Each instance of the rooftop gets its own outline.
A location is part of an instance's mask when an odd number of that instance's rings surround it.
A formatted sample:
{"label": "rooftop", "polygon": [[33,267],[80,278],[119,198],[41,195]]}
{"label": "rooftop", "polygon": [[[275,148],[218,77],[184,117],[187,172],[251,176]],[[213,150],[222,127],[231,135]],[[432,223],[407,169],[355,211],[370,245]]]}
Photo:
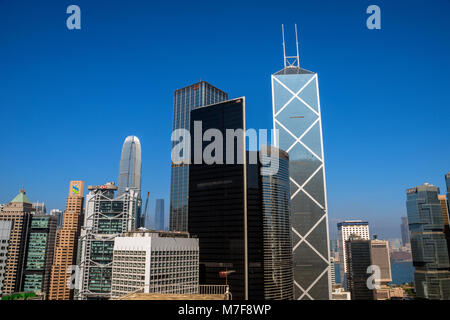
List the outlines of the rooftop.
{"label": "rooftop", "polygon": [[288,66],[275,73],[274,75],[282,75],[301,74],[313,74],[315,73],[305,69],[295,66]]}
{"label": "rooftop", "polygon": [[26,193],[24,189],[21,189],[19,193],[11,202],[12,203],[31,203],[26,195]]}

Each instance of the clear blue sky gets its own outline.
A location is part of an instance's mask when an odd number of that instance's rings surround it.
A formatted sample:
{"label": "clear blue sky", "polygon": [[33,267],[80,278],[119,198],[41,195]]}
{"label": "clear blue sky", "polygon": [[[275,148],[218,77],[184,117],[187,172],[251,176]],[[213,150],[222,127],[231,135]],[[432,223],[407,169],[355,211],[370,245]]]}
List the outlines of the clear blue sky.
{"label": "clear blue sky", "polygon": [[[101,1],[97,0],[43,1],[0,0],[0,203],[10,202],[24,183],[31,201],[45,201],[48,209],[64,209],[69,179],[84,179],[88,185],[117,181],[121,147],[126,135],[137,135],[142,142],[143,192],[150,191],[152,199],[149,208],[153,214],[155,198],[165,198],[168,213],[173,90],[203,79],[228,92],[230,97],[247,96],[247,127],[270,129],[272,125],[270,75],[282,68],[281,23],[286,25],[288,52],[293,52],[293,24],[300,26],[301,66],[318,73],[322,110],[331,235],[336,234],[336,220],[359,217],[370,221],[373,231],[384,237],[398,237],[401,214],[405,214],[405,189],[426,182],[435,184],[444,189],[444,174],[450,170],[449,126],[450,58],[450,1],[337,1],[333,0],[257,1]],[[66,27],[66,7],[72,4],[80,5],[82,15],[82,30],[70,32]],[[381,30],[367,30],[365,9],[372,3],[381,7]]]}

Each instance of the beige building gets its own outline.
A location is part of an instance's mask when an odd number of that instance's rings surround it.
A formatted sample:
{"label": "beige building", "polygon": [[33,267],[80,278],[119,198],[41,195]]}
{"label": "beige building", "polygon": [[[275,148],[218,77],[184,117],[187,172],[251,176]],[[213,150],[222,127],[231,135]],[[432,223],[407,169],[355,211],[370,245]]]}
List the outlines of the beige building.
{"label": "beige building", "polygon": [[406,296],[405,295],[404,289],[400,287],[396,287],[382,286],[381,288],[374,291],[374,296],[375,300],[389,300],[394,298],[395,299],[402,299]]}
{"label": "beige building", "polygon": [[370,240],[371,249],[370,247],[371,257],[371,264],[379,267],[381,272],[379,281],[381,285],[385,285],[392,281],[391,269],[389,247],[389,242],[382,240]]}
{"label": "beige building", "polygon": [[70,274],[68,271],[70,266],[76,265],[76,259],[78,239],[80,231],[83,214],[83,205],[84,181],[71,181],[64,215],[62,228],[57,231],[57,240],[54,259],[51,274],[49,297],[50,300],[68,300],[73,298],[73,290],[68,286],[68,282]]}
{"label": "beige building", "polygon": [[331,295],[331,300],[351,300],[351,296],[350,292],[346,291],[342,288],[338,287],[339,288],[334,288]]}
{"label": "beige building", "polygon": [[22,285],[22,278],[25,261],[25,252],[26,248],[33,209],[32,205],[28,198],[24,189],[21,189],[19,193],[8,205],[4,206],[0,214],[0,220],[12,222],[11,227],[8,250],[4,273],[3,286],[3,294],[9,294],[21,291]]}

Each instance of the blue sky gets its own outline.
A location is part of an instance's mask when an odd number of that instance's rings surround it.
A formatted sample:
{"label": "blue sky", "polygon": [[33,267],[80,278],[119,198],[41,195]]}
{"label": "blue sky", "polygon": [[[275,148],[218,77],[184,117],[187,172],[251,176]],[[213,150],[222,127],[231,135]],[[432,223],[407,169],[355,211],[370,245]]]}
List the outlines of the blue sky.
{"label": "blue sky", "polygon": [[[270,75],[282,68],[281,23],[286,26],[288,54],[294,52],[293,23],[299,24],[302,67],[318,73],[322,112],[331,235],[336,234],[336,220],[360,218],[370,221],[372,231],[383,237],[398,237],[401,214],[405,214],[405,189],[426,182],[432,183],[444,190],[444,174],[450,170],[449,126],[450,52],[450,1],[336,1],[332,0],[278,1],[102,1],[98,0],[44,1],[0,0],[0,203],[10,202],[24,183],[31,201],[45,201],[48,209],[64,208],[70,179],[84,179],[88,185],[117,181],[121,147],[126,135],[137,135],[142,142],[143,191],[152,194],[149,209],[153,214],[156,198],[165,198],[168,213],[173,90],[203,79],[228,92],[231,97],[246,96],[247,127],[258,129],[272,127]],[[75,3],[81,7],[82,30],[69,31],[66,27],[66,7]],[[381,30],[367,30],[365,9],[373,3],[381,7]]]}

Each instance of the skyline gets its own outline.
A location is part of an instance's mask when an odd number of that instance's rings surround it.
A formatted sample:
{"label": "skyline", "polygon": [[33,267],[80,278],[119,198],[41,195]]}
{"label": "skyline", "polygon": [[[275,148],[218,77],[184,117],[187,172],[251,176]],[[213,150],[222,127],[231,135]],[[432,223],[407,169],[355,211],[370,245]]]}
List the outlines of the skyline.
{"label": "skyline", "polygon": [[[230,99],[245,95],[247,103],[247,128],[272,128],[270,75],[282,68],[281,23],[285,23],[287,53],[293,53],[293,24],[298,22],[301,67],[318,73],[323,123],[330,230],[331,239],[337,236],[336,221],[360,219],[369,221],[372,232],[385,238],[400,237],[400,217],[406,215],[405,190],[427,182],[439,187],[443,194],[450,152],[440,144],[449,138],[446,120],[450,114],[445,104],[450,62],[444,58],[450,55],[450,23],[446,18],[450,3],[416,1],[409,5],[379,1],[382,12],[382,30],[370,31],[365,28],[367,1],[356,1],[340,6],[331,1],[290,3],[293,12],[281,11],[282,5],[259,4],[249,16],[252,4],[231,2],[229,7],[200,2],[196,5],[179,4],[183,13],[172,12],[163,4],[141,4],[77,1],[82,11],[82,31],[70,31],[65,28],[66,5],[0,1],[0,36],[6,49],[0,51],[0,68],[0,117],[5,120],[0,127],[0,147],[8,155],[0,158],[0,203],[11,202],[23,183],[32,202],[45,201],[48,210],[65,208],[66,188],[69,180],[85,180],[87,185],[97,185],[112,181],[116,182],[123,139],[134,134],[142,141],[142,193],[150,191],[150,213],[156,198],[165,199],[166,222],[168,218],[170,193],[170,139],[173,111],[173,91],[202,79],[229,93]],[[232,25],[223,25],[231,12],[237,21]],[[214,19],[204,15],[209,10],[218,10]],[[205,24],[212,26],[207,30],[200,28]],[[197,32],[204,35],[196,39]]]}

